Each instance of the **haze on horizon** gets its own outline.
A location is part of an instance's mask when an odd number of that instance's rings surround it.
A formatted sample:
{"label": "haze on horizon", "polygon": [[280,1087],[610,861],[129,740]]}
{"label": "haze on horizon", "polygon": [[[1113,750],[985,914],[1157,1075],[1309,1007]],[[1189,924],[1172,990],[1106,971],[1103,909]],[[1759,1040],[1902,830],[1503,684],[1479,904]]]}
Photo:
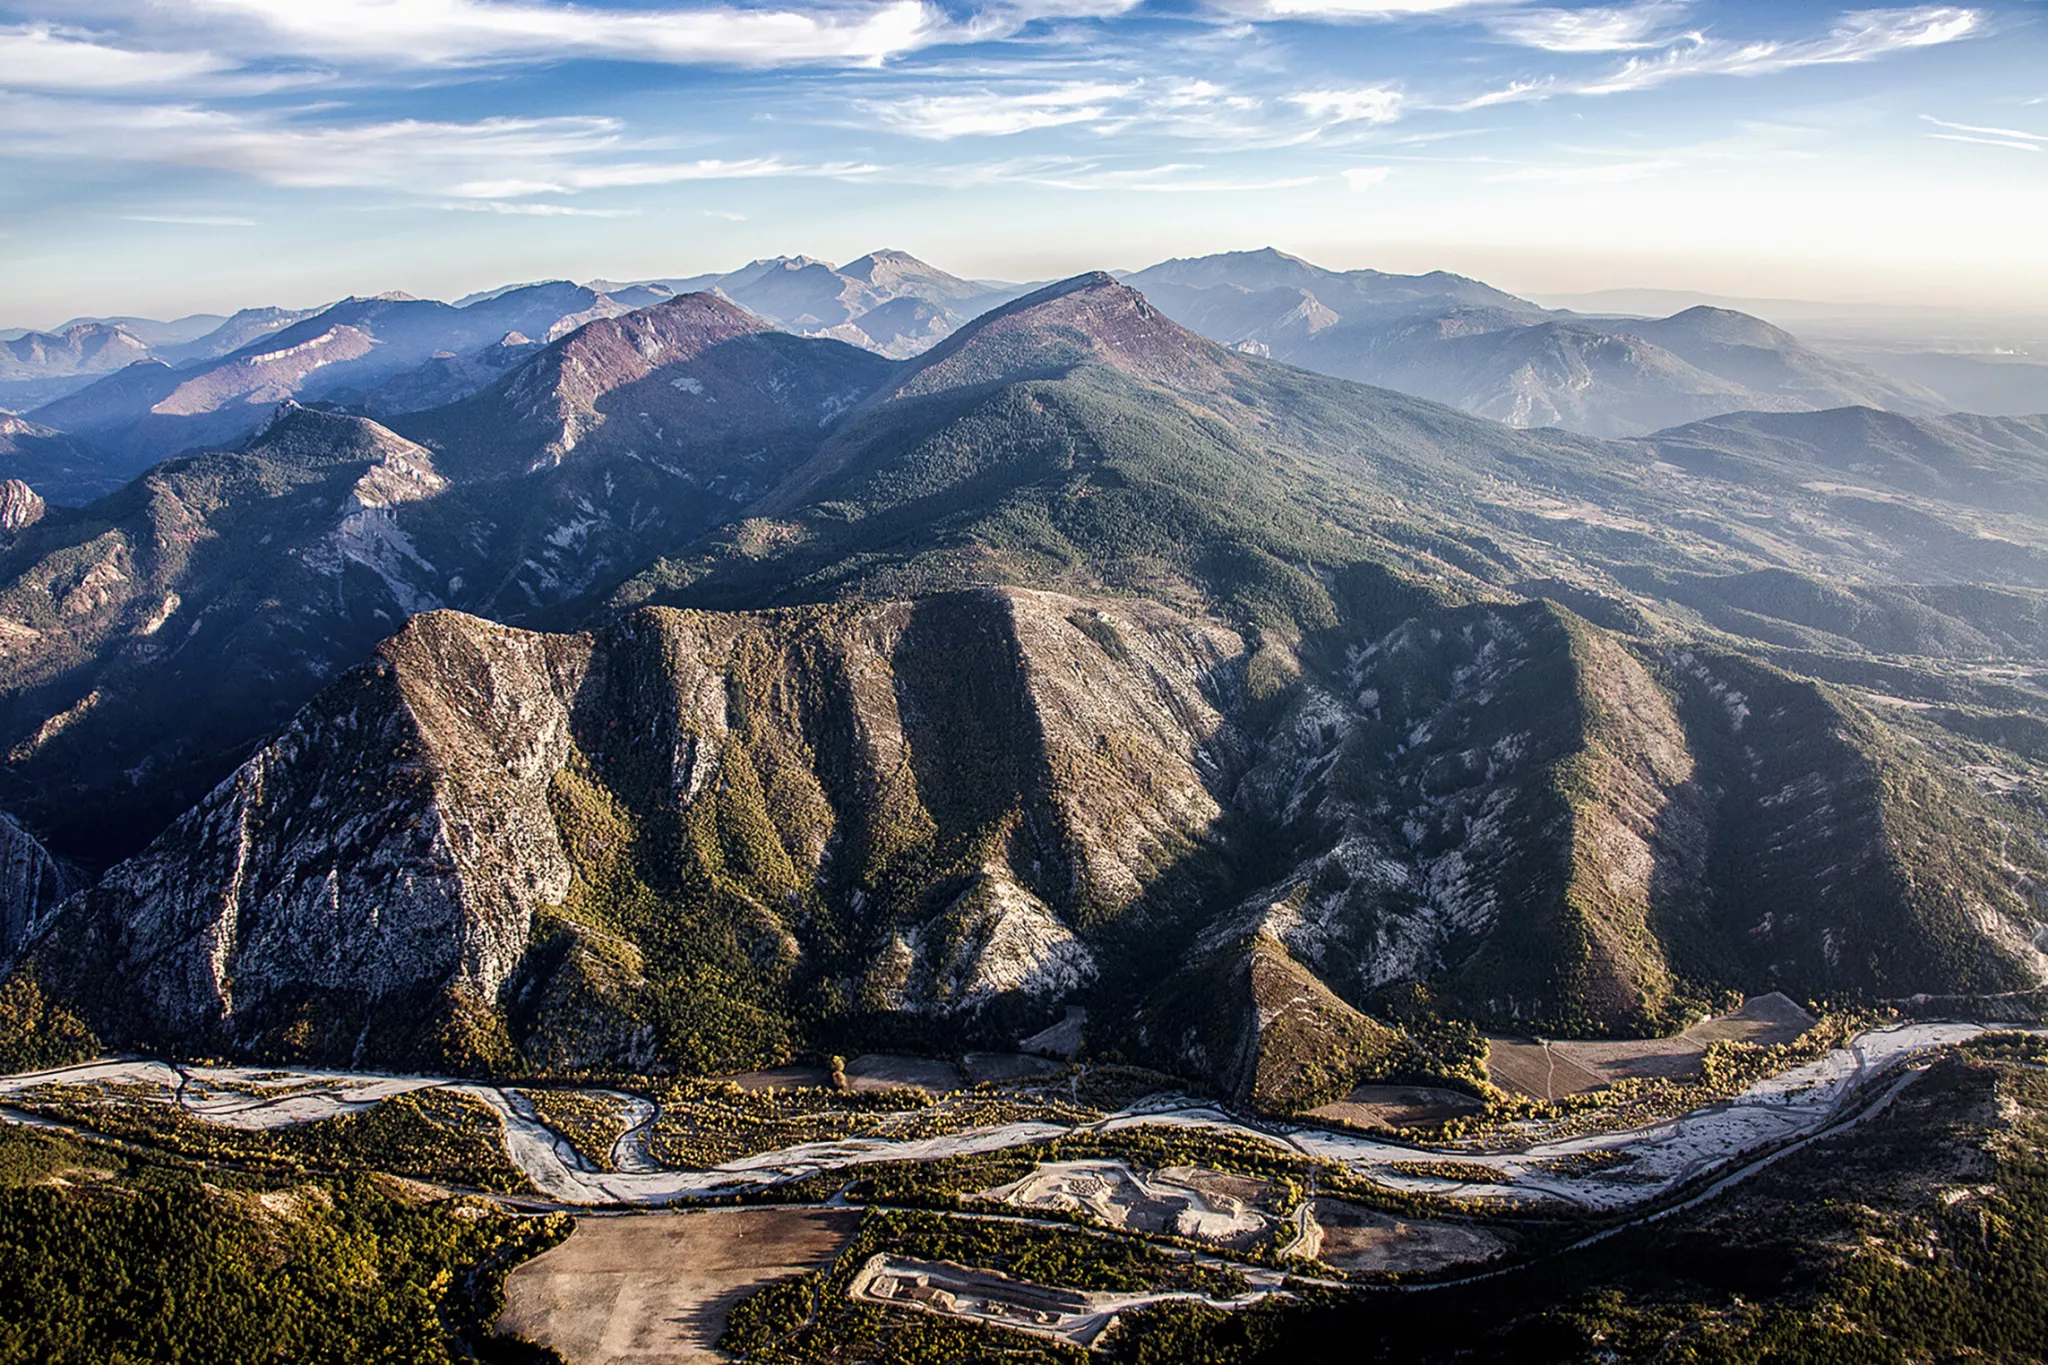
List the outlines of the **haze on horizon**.
{"label": "haze on horizon", "polygon": [[842,261],[880,246],[900,247],[961,275],[1027,280],[1271,244],[1331,267],[1458,271],[1534,297],[1630,287],[2047,314],[2048,6],[2037,0],[1885,7],[1673,0],[1566,6],[1502,0],[777,0],[753,5],[515,0],[7,0],[0,8],[0,326],[48,326],[75,314],[215,312],[392,289],[445,298],[522,279],[679,276],[782,252]]}

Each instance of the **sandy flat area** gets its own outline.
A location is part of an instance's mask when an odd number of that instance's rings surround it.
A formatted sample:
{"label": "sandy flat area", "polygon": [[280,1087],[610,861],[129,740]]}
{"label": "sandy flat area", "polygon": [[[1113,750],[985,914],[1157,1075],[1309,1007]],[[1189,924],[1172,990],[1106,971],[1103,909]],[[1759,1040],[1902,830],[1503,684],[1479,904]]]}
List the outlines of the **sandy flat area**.
{"label": "sandy flat area", "polygon": [[1028,1081],[1056,1075],[1062,1068],[1060,1064],[1042,1057],[1022,1053],[968,1052],[963,1058],[963,1066],[970,1083]]}
{"label": "sandy flat area", "polygon": [[1483,1106],[1475,1097],[1450,1090],[1428,1087],[1368,1085],[1358,1087],[1343,1098],[1310,1111],[1308,1117],[1369,1127],[1405,1128],[1429,1125],[1479,1111]]}
{"label": "sandy flat area", "polygon": [[[951,1062],[939,1059],[893,1054],[864,1054],[848,1061],[845,1068],[850,1090],[858,1092],[875,1092],[907,1087],[924,1090],[930,1093],[948,1093],[964,1088],[961,1073]],[[722,1078],[748,1091],[806,1088],[831,1088],[831,1073],[822,1066],[794,1064]]]}
{"label": "sandy flat area", "polygon": [[1709,1019],[1670,1037],[1646,1039],[1546,1040],[1489,1035],[1488,1076],[1499,1086],[1538,1099],[1554,1099],[1599,1088],[1630,1077],[1688,1078],[1697,1075],[1707,1047],[1721,1041],[1771,1045],[1793,1041],[1813,1024],[1810,1016],[1786,996],[1776,992],[1748,999],[1739,1010]]}
{"label": "sandy flat area", "polygon": [[830,1072],[825,1067],[793,1064],[785,1066],[732,1075],[719,1078],[747,1091],[768,1091],[813,1088],[830,1088],[832,1084]]}
{"label": "sandy flat area", "polygon": [[916,1088],[932,1093],[948,1093],[965,1087],[959,1071],[951,1062],[939,1059],[893,1054],[865,1054],[848,1061],[846,1069],[850,1088],[857,1092],[881,1091],[903,1087]]}
{"label": "sandy flat area", "polygon": [[497,1329],[551,1347],[573,1365],[649,1365],[726,1360],[713,1349],[732,1305],[763,1283],[827,1263],[851,1237],[860,1212],[766,1208],[582,1216],[569,1240],[516,1269],[506,1280],[506,1305]]}
{"label": "sandy flat area", "polygon": [[1318,1259],[1331,1266],[1352,1273],[1427,1273],[1458,1265],[1488,1260],[1506,1249],[1505,1241],[1484,1229],[1456,1223],[1404,1220],[1342,1201],[1318,1199],[1311,1202]]}

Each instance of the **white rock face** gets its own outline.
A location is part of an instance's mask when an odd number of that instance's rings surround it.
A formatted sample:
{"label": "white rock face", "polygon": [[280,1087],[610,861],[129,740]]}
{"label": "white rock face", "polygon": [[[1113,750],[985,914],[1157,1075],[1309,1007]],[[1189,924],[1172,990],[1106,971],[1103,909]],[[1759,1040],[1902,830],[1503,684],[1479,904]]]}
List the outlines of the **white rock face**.
{"label": "white rock face", "polygon": [[[1121,906],[1210,826],[1221,811],[1208,786],[1234,764],[1238,740],[1219,709],[1238,638],[1150,607],[1098,607],[1050,594],[993,591],[802,616],[650,611],[598,637],[534,635],[448,612],[425,612],[379,649],[378,663],[342,678],[145,853],[116,868],[47,938],[51,961],[118,979],[151,1036],[247,1044],[310,999],[338,999],[359,1016],[449,991],[492,1011],[529,948],[535,909],[563,902],[573,874],[548,793],[568,765],[659,756],[672,815],[734,788],[773,785],[772,836],[792,861],[795,881],[729,884],[746,909],[736,931],[757,963],[801,960],[800,923],[784,914],[806,882],[822,882],[843,823],[865,820],[866,791],[894,790],[932,838],[1001,836],[933,827],[920,802],[944,820],[1013,820],[1015,842],[931,922],[877,923],[870,988],[891,1007],[971,1011],[1007,994],[1059,999],[1094,980],[1098,963],[1058,905]],[[998,804],[973,816],[986,792],[957,787],[942,746],[961,727],[991,726]],[[975,709],[1003,692],[1000,718]]]}
{"label": "white rock face", "polygon": [[79,880],[72,871],[52,857],[40,842],[11,817],[0,813],[0,963],[8,962],[23,943],[33,936],[49,913],[78,887]]}
{"label": "white rock face", "polygon": [[930,1006],[969,1010],[1008,993],[1060,997],[1093,981],[1098,971],[1093,954],[1047,906],[1000,869],[991,869],[945,913],[944,920],[952,941],[942,961],[929,966],[933,979],[926,996]]}
{"label": "white rock face", "polygon": [[45,501],[26,483],[18,479],[0,480],[0,535],[13,535],[40,520],[46,509]]}
{"label": "white rock face", "polygon": [[382,649],[383,659],[342,679],[144,853],[115,869],[54,927],[55,946],[116,971],[157,1031],[172,1038],[233,1040],[284,1003],[324,992],[366,1005],[448,987],[492,1001],[526,947],[533,908],[562,897],[571,874],[546,803],[547,784],[568,756],[568,706],[590,665],[587,640],[529,634],[442,612],[421,617]]}
{"label": "white rock face", "polygon": [[407,443],[361,475],[341,509],[342,516],[328,542],[333,572],[338,576],[346,562],[367,568],[383,582],[396,603],[407,616],[442,607],[442,600],[426,585],[436,577],[436,567],[421,555],[412,537],[399,526],[394,508],[429,498],[447,489],[449,482],[434,469],[426,449]]}

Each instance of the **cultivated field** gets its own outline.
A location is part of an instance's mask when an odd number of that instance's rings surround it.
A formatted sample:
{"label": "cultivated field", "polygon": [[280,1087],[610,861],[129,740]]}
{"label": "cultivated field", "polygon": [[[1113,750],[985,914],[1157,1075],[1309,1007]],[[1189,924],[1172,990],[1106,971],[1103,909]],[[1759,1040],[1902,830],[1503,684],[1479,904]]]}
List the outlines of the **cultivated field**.
{"label": "cultivated field", "polygon": [[550,1347],[573,1365],[630,1365],[723,1360],[713,1349],[732,1305],[764,1282],[816,1267],[834,1256],[850,1237],[860,1217],[857,1211],[757,1208],[691,1212],[582,1216],[569,1240],[516,1269],[506,1280],[506,1305],[497,1329]]}
{"label": "cultivated field", "polygon": [[1775,992],[1747,1000],[1739,1010],[1701,1022],[1675,1036],[1654,1039],[1557,1041],[1489,1035],[1488,1077],[1500,1087],[1537,1099],[1550,1100],[1603,1087],[1631,1077],[1680,1079],[1696,1076],[1707,1048],[1718,1041],[1771,1045],[1791,1042],[1813,1025],[1812,1017],[1784,995]]}
{"label": "cultivated field", "polygon": [[1406,1128],[1427,1126],[1476,1113],[1484,1106],[1476,1097],[1449,1090],[1430,1087],[1363,1085],[1337,1100],[1310,1111],[1308,1117],[1366,1127]]}

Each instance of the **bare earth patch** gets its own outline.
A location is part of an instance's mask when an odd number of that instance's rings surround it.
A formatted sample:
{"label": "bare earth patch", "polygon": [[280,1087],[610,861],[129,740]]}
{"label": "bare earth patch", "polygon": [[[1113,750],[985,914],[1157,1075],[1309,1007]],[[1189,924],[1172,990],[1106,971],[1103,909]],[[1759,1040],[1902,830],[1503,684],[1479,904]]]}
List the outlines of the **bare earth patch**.
{"label": "bare earth patch", "polygon": [[552,1348],[573,1365],[641,1365],[724,1360],[713,1348],[732,1305],[763,1283],[824,1264],[847,1243],[859,1219],[858,1211],[765,1208],[582,1216],[569,1240],[511,1272],[505,1287],[506,1304],[497,1328]]}
{"label": "bare earth patch", "polygon": [[[959,1069],[946,1060],[894,1054],[865,1054],[850,1060],[845,1067],[850,1090],[857,1092],[877,1092],[900,1088],[913,1088],[936,1094],[950,1093],[966,1087]],[[831,1074],[825,1067],[795,1064],[729,1076],[724,1079],[747,1091],[768,1091],[807,1088],[830,1088],[833,1083]],[[1005,1054],[976,1054],[999,1058]]]}
{"label": "bare earth patch", "polygon": [[1062,1069],[1059,1064],[1042,1057],[1022,1053],[968,1052],[962,1060],[970,1083],[1025,1081],[1052,1076]]}
{"label": "bare earth patch", "polygon": [[1405,1128],[1427,1126],[1477,1112],[1484,1106],[1477,1098],[1454,1091],[1429,1087],[1363,1085],[1343,1098],[1309,1111],[1308,1117],[1369,1127]]}
{"label": "bare earth patch", "polygon": [[1026,1213],[1052,1211],[1082,1213],[1107,1226],[1145,1234],[1170,1234],[1239,1249],[1255,1243],[1275,1218],[1269,1182],[1188,1166],[1141,1172],[1120,1159],[1040,1163],[1028,1177],[974,1196],[1000,1202]]}
{"label": "bare earth patch", "polygon": [[1630,1077],[1684,1079],[1698,1075],[1708,1046],[1722,1041],[1774,1046],[1795,1040],[1813,1024],[1810,1016],[1787,997],[1775,992],[1747,1000],[1739,1010],[1701,1022],[1680,1034],[1658,1039],[1561,1041],[1489,1036],[1488,1076],[1497,1085],[1537,1099],[1551,1099],[1597,1089]]}
{"label": "bare earth patch", "polygon": [[831,1073],[823,1066],[789,1065],[781,1067],[738,1074],[722,1078],[744,1090],[753,1092],[795,1089],[818,1089],[831,1087]]}
{"label": "bare earth patch", "polygon": [[957,1068],[945,1060],[893,1054],[865,1054],[849,1061],[846,1070],[850,1088],[857,1092],[882,1091],[904,1087],[920,1089],[933,1093],[948,1093],[963,1088],[963,1080]]}
{"label": "bare earth patch", "polygon": [[1341,1201],[1317,1198],[1312,1204],[1317,1259],[1346,1273],[1417,1273],[1485,1261],[1505,1250],[1507,1244],[1499,1237],[1476,1227],[1444,1222],[1406,1221]]}

